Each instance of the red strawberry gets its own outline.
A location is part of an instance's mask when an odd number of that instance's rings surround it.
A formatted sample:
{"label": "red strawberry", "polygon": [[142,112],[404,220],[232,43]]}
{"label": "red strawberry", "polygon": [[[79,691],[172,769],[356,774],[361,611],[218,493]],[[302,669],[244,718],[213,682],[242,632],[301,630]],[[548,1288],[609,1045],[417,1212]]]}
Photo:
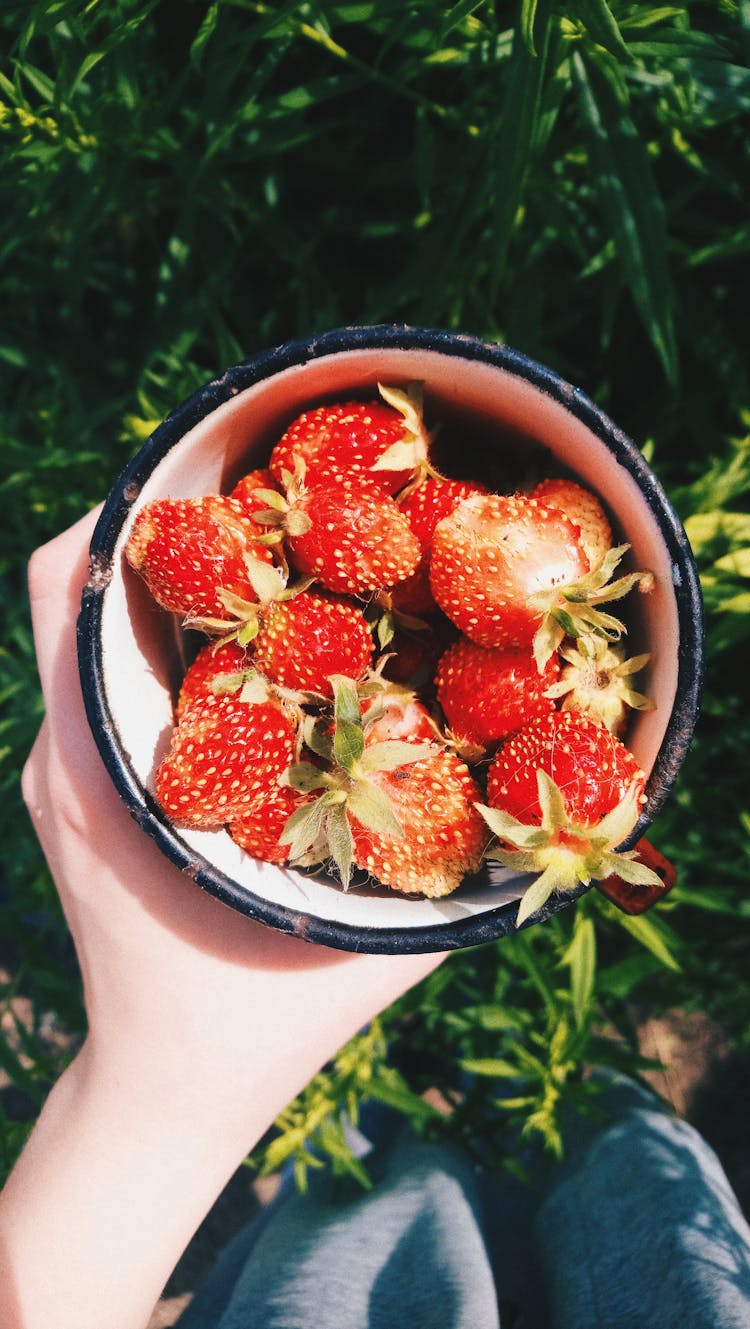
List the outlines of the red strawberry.
{"label": "red strawberry", "polygon": [[153,596],[163,608],[190,617],[222,617],[226,612],[222,592],[250,600],[256,599],[247,569],[245,557],[267,563],[273,562],[271,552],[258,541],[258,527],[247,516],[241,504],[223,496],[211,495],[203,498],[158,500],[145,506],[137,515],[125,551],[128,562],[145,580]]}
{"label": "red strawberry", "polygon": [[488,492],[485,486],[475,482],[467,482],[435,476],[426,476],[399,496],[398,505],[407,516],[412,529],[419,540],[423,553],[430,554],[434,531],[439,521],[450,514],[463,499]]}
{"label": "red strawberry", "polygon": [[289,787],[282,785],[271,792],[250,812],[231,822],[226,828],[232,839],[252,857],[280,865],[289,862],[289,845],[281,842],[279,838],[290,816],[299,808],[310,802],[310,797],[301,794]]}
{"label": "red strawberry", "polygon": [[534,489],[532,495],[538,502],[563,512],[580,530],[580,542],[589,560],[590,567],[594,569],[600,565],[613,543],[611,526],[603,507],[595,495],[571,480],[550,478],[542,481]]}
{"label": "red strawberry", "polygon": [[579,540],[579,528],[559,511],[519,494],[511,496],[490,495],[467,498],[438,523],[434,534],[430,576],[433,591],[440,606],[468,637],[485,646],[525,645],[533,642],[534,656],[540,670],[567,635],[589,640],[597,636],[617,638],[625,632],[622,622],[594,608],[604,601],[621,598],[636,584],[647,590],[653,582],[652,574],[632,573],[613,582],[608,580],[629,546],[611,549],[600,566],[591,572]]}
{"label": "red strawberry", "polygon": [[288,545],[290,559],[298,570],[317,579],[328,589],[345,594],[360,594],[390,586],[410,575],[419,561],[419,545],[405,518],[393,500],[370,483],[358,485],[322,485],[304,490],[290,507],[287,517]]}
{"label": "red strawberry", "polygon": [[293,762],[296,749],[296,727],[276,701],[249,703],[239,694],[206,695],[202,701],[195,700],[173,734],[170,750],[156,773],[156,795],[163,809],[177,822],[200,827],[217,826],[237,819],[251,812],[277,788],[279,778]]}
{"label": "red strawberry", "polygon": [[373,651],[372,635],[361,609],[351,602],[325,593],[303,592],[291,599],[271,604],[263,614],[261,627],[254,644],[254,663],[273,683],[287,688],[307,690],[331,695],[330,675],[343,674],[355,680],[362,679],[370,665]]}
{"label": "red strawberry", "polygon": [[433,591],[440,606],[465,634],[478,643],[489,646],[531,644],[544,613],[532,601],[533,597],[577,581],[589,571],[589,564],[578,542],[578,529],[566,517],[522,495],[486,495],[466,499],[438,523],[434,535],[430,577]]}
{"label": "red strawberry", "polygon": [[519,924],[542,907],[553,890],[569,894],[580,885],[615,874],[635,886],[659,882],[652,870],[635,859],[634,853],[614,852],[635,827],[644,795],[645,778],[633,755],[604,727],[573,711],[562,711],[532,723],[505,741],[494,759],[488,775],[488,806],[479,810],[501,843],[511,847],[490,852],[506,866],[519,872],[536,872],[541,874],[524,895],[518,914]]}
{"label": "red strawberry", "polygon": [[436,605],[429,578],[429,569],[434,531],[439,521],[451,513],[462,499],[487,492],[485,487],[477,483],[458,481],[430,475],[425,477],[417,484],[408,488],[398,501],[400,509],[407,517],[412,530],[419,541],[421,549],[420,562],[414,574],[394,588],[393,607],[404,613],[416,615],[434,613]]}
{"label": "red strawberry", "polygon": [[263,494],[259,496],[257,491],[263,491],[280,492],[275,478],[270,469],[265,468],[252,471],[243,476],[232,491],[230,497],[234,500],[241,503],[247,516],[251,518],[255,515],[268,509],[269,505],[268,499]]}
{"label": "red strawberry", "polygon": [[229,677],[242,675],[250,666],[250,661],[247,651],[233,640],[223,645],[217,646],[209,643],[201,649],[186,673],[181,687],[176,710],[178,721],[190,709],[194,702],[201,702],[206,696],[213,695],[213,682],[221,676]]}
{"label": "red strawberry", "polygon": [[568,816],[580,826],[592,826],[617,806],[633,785],[640,799],[646,779],[632,753],[604,727],[573,711],[555,712],[534,722],[506,740],[499,750],[488,772],[488,802],[492,806],[501,808],[520,820],[539,824],[542,819],[535,772],[542,769],[561,790]]}
{"label": "red strawberry", "polygon": [[408,701],[389,716],[376,714],[383,697],[370,702],[371,723],[363,725],[358,692],[350,679],[334,678],[335,718],[332,734],[327,721],[313,733],[306,731],[306,740],[327,764],[323,770],[305,761],[291,768],[289,779],[293,787],[304,793],[320,792],[313,804],[294,813],[281,836],[293,858],[322,861],[331,856],[338,865],[344,885],[348,884],[352,862],[370,872],[377,880],[401,892],[440,896],[448,893],[479,866],[488,833],[473,805],[480,795],[466,767],[453,755],[419,740],[427,712]]}
{"label": "red strawberry", "polygon": [[[304,464],[309,484],[324,482],[338,484],[353,479],[370,478],[389,494],[395,493],[409,481],[416,466],[426,458],[427,440],[421,421],[421,394],[389,389],[380,389],[391,405],[379,401],[349,402],[320,407],[305,412],[292,423],[272,452],[269,467],[280,483],[286,483],[286,476],[296,474],[300,459]],[[382,466],[383,457],[393,449],[393,467]]]}
{"label": "red strawberry", "polygon": [[381,882],[404,894],[423,894],[432,898],[444,896],[458,887],[464,878],[478,870],[488,838],[486,826],[474,806],[480,795],[468,769],[454,753],[442,751],[391,771],[373,771],[370,776],[372,782],[389,800],[404,834],[400,837],[370,829],[357,822],[352,826],[354,862]]}
{"label": "red strawberry", "polygon": [[559,678],[560,668],[556,655],[551,657],[541,675],[528,648],[485,648],[463,637],[448,649],[441,658],[436,675],[437,696],[454,736],[462,747],[476,745],[480,754],[529,722],[554,710],[554,703],[544,692]]}

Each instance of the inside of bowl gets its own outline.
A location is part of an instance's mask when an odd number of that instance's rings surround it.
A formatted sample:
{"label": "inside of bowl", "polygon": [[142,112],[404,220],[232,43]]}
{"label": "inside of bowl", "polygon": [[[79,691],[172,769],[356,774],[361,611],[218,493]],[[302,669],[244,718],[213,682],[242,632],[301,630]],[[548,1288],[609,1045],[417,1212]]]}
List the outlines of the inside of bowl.
{"label": "inside of bowl", "polygon": [[[634,716],[626,740],[648,775],[657,756],[675,702],[679,626],[669,557],[656,519],[636,480],[597,436],[562,404],[515,372],[474,359],[423,349],[373,348],[336,353],[293,366],[236,393],[199,422],[159,462],[132,503],[132,517],[146,503],[161,497],[190,497],[228,490],[244,472],[264,464],[274,442],[298,413],[321,402],[376,393],[377,382],[400,385],[416,380],[423,382],[428,421],[447,420],[451,436],[470,453],[479,449],[507,460],[509,476],[520,451],[537,456],[542,449],[600,496],[615,520],[617,537],[631,544],[628,566],[651,569],[656,580],[649,595],[632,594],[628,599],[632,653],[648,649],[652,656],[645,686],[657,709]],[[122,554],[132,520],[121,531],[102,611],[103,668],[107,697],[114,724],[135,773],[145,788],[153,788],[153,774],[169,743],[175,688],[183,671],[182,636],[171,617],[156,607],[141,582],[126,566]],[[256,861],[243,854],[223,831],[179,833],[186,844],[246,889],[282,906],[357,928],[427,927],[482,913],[521,895],[526,880],[493,870],[494,885],[467,883],[442,902],[357,890],[346,893],[323,881]]]}

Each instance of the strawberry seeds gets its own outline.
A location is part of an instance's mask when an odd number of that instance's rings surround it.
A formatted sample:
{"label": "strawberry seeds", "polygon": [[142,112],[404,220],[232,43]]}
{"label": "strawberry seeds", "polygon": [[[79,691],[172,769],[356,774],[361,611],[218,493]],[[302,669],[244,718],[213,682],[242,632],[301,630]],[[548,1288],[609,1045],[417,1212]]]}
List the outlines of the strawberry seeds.
{"label": "strawberry seeds", "polygon": [[432,436],[424,424],[421,385],[379,388],[381,400],[343,402],[308,410],[291,422],[262,469],[249,472],[229,495],[150,502],[136,515],[125,554],[160,605],[207,638],[182,682],[171,746],[156,774],[156,796],[163,810],[177,825],[225,829],[247,853],[276,863],[335,872],[346,890],[354,870],[401,894],[440,897],[452,892],[490,856],[517,871],[538,874],[520,904],[519,924],[542,908],[552,891],[566,892],[614,873],[634,886],[652,883],[653,872],[618,847],[635,826],[644,800],[644,775],[622,740],[630,713],[653,705],[632,683],[650,657],[626,657],[624,622],[602,607],[654,582],[648,571],[613,576],[629,547],[614,545],[609,521],[596,496],[572,480],[550,475],[527,492],[493,493],[484,483],[444,478],[432,464]]}

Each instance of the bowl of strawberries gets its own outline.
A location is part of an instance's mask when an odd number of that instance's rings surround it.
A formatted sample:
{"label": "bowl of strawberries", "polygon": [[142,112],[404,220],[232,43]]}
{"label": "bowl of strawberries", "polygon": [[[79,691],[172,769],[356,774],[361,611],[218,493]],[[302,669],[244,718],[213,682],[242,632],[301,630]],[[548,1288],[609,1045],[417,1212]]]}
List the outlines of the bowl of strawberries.
{"label": "bowl of strawberries", "polygon": [[683,529],[639,450],[583,393],[517,351],[457,333],[390,325],[337,330],[273,349],[231,368],[176,409],[143,446],[111,491],[95,531],[79,623],[80,672],[88,718],[107,770],[140,825],[195,886],[270,926],[339,948],[380,952],[434,951],[479,944],[545,918],[597,883],[613,882],[634,901],[662,882],[647,854],[636,848],[677,777],[697,716],[702,664],[701,606],[696,571]]}

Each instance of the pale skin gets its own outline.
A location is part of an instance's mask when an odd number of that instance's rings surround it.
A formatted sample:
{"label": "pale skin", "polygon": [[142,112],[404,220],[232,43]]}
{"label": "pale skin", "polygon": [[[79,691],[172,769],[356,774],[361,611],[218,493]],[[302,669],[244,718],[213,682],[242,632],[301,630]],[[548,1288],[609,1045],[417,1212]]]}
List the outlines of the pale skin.
{"label": "pale skin", "polygon": [[81,966],[89,1031],[81,1051],[53,1089],[31,1137],[0,1198],[0,1325],[13,1329],[142,1329],[181,1252],[233,1172],[280,1111],[350,1036],[438,964],[442,956],[357,956],[314,946],[262,927],[205,895],[171,866],[126,812],[104,769],[85,720],[75,656],[75,625],[96,512],[35,553],[29,575],[35,642],[47,714],[24,771],[24,797],[57,886]]}

